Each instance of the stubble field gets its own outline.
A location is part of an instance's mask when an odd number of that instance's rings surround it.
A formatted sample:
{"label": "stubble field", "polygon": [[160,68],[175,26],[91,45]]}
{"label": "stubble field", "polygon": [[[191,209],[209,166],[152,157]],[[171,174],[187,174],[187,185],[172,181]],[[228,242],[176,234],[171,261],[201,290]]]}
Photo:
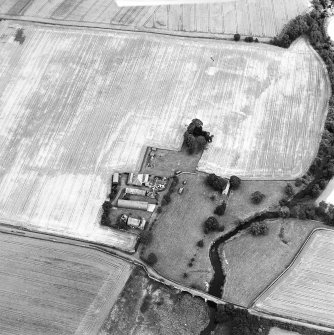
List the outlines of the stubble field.
{"label": "stubble field", "polygon": [[288,270],[267,290],[256,300],[253,306],[255,310],[276,315],[331,327],[334,327],[334,256],[334,231],[326,229],[320,229],[313,232],[311,236],[296,259]]}
{"label": "stubble field", "polygon": [[110,177],[114,171],[128,171],[139,169],[146,145],[173,150],[180,149],[185,126],[194,116],[202,119],[206,128],[216,136],[199,163],[199,170],[225,175],[236,174],[245,179],[290,179],[302,174],[307,170],[317,150],[326,113],[327,102],[330,92],[326,72],[323,65],[304,39],[288,50],[262,45],[165,37],[141,33],[86,32],[82,30],[23,26],[26,38],[23,44],[14,41],[14,33],[4,22],[1,30],[0,73],[0,116],[2,126],[0,130],[0,219],[6,222],[19,222],[46,230],[106,243],[128,250],[134,249],[135,237],[99,227],[100,207],[109,191]]}
{"label": "stubble field", "polygon": [[[288,21],[309,9],[310,0],[282,0],[278,1],[266,0],[224,0],[206,3],[171,5],[160,6],[164,1],[143,1],[139,4],[152,5],[144,7],[118,7],[114,0],[74,0],[70,1],[64,0],[2,0],[0,6],[0,14],[30,19],[37,19],[68,22],[76,22],[82,25],[97,25],[105,27],[122,27],[128,29],[150,30],[175,34],[208,35],[229,35],[237,33],[262,37],[273,37],[277,35]],[[128,0],[127,5],[132,4]],[[134,1],[138,6],[138,1]]]}
{"label": "stubble field", "polygon": [[124,286],[132,271],[132,266],[124,261],[103,253],[85,248],[31,238],[0,233],[1,248],[0,253],[0,280],[1,284],[0,307],[0,334],[7,334],[46,335],[51,334],[82,334],[93,335],[98,333]]}

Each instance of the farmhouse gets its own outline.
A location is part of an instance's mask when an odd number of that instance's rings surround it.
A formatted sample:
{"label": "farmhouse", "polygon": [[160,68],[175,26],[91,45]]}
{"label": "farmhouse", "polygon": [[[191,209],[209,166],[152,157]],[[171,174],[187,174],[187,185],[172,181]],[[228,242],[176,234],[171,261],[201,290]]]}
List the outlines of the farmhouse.
{"label": "farmhouse", "polygon": [[144,229],[146,224],[146,220],[144,218],[138,219],[131,217],[129,217],[127,221],[127,225],[133,228],[137,228],[142,230]]}

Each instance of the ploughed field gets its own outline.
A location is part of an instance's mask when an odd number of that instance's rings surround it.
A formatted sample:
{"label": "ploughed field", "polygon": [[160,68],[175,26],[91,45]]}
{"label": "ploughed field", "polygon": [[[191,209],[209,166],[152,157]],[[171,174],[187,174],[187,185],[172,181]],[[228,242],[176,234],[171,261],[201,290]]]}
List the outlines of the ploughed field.
{"label": "ploughed field", "polygon": [[86,248],[32,238],[0,233],[0,285],[1,289],[0,300],[0,334],[7,334],[46,335],[51,334],[86,334],[93,335],[98,333],[113,306],[122,290],[132,271],[132,266],[124,261],[101,252]]}
{"label": "ploughed field", "polygon": [[46,230],[105,243],[128,250],[133,250],[136,239],[134,235],[117,232],[99,226],[101,204],[109,192],[111,173],[117,171],[128,171],[139,169],[146,145],[175,150],[181,148],[185,126],[197,116],[215,136],[199,163],[199,170],[225,175],[235,174],[245,179],[292,179],[306,171],[316,153],[326,115],[327,102],[330,92],[325,68],[308,43],[303,38],[288,50],[267,45],[159,36],[144,33],[106,32],[69,29],[23,26],[25,39],[22,44],[14,41],[15,30],[8,21],[1,24],[0,75],[0,189],[0,219],[6,222],[28,224]]}
{"label": "ploughed field", "polygon": [[319,229],[313,232],[301,251],[288,270],[261,295],[257,299],[252,307],[258,311],[331,327],[334,325],[334,231],[326,229]]}
{"label": "ploughed field", "polygon": [[[25,0],[2,0],[0,6],[0,14],[30,19],[58,21],[64,21],[68,23],[75,22],[81,25],[95,25],[107,27],[118,27],[130,29],[149,30],[179,34],[231,35],[237,33],[262,37],[273,37],[280,33],[285,24],[298,15],[308,11],[310,4],[310,0],[282,0],[278,1],[266,0],[224,0],[194,1],[184,0],[189,4],[178,4],[183,1],[166,0],[127,0],[119,1],[119,4],[134,5],[138,7],[118,7],[114,0]],[[163,5],[169,3],[173,5]]]}

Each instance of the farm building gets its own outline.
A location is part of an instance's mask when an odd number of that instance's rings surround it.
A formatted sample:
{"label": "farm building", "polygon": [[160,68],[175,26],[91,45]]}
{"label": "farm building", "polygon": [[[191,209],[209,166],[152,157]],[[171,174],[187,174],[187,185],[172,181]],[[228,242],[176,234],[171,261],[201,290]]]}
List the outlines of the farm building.
{"label": "farm building", "polygon": [[144,229],[146,224],[146,220],[144,218],[138,219],[131,217],[129,217],[127,221],[127,225],[133,228],[137,228],[142,230]]}
{"label": "farm building", "polygon": [[146,196],[146,190],[139,189],[135,188],[126,188],[125,191],[126,195],[127,194],[133,195]]}
{"label": "farm building", "polygon": [[140,174],[130,173],[128,179],[127,184],[130,185],[143,186],[143,185],[147,186],[148,184],[149,178],[149,174]]}
{"label": "farm building", "polygon": [[123,208],[135,209],[148,211],[149,212],[153,212],[156,206],[157,205],[151,204],[147,203],[149,202],[140,201],[136,201],[119,199],[117,203],[118,207]]}
{"label": "farm building", "polygon": [[119,183],[119,173],[114,173],[112,176],[112,185],[118,185]]}

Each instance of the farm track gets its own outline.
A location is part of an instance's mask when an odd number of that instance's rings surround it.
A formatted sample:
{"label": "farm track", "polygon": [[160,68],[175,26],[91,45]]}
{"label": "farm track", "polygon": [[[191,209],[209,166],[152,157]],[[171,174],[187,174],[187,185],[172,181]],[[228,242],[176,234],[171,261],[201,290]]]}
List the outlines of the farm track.
{"label": "farm track", "polygon": [[46,0],[4,0],[0,6],[0,15],[7,18],[17,18],[26,19],[31,21],[48,20],[48,22],[86,26],[93,25],[108,28],[128,29],[160,33],[208,37],[225,37],[238,33],[242,35],[251,35],[267,39],[276,36],[288,21],[298,15],[303,13],[309,9],[310,0],[283,0],[279,2],[271,0],[244,0],[224,1],[218,3],[156,6],[136,7],[118,7],[114,0],[74,0],[70,2],[65,0],[56,0],[51,2]]}
{"label": "farm track", "polygon": [[308,322],[334,328],[334,282],[333,278],[334,272],[334,261],[333,257],[334,245],[333,238],[334,234],[333,230],[327,229],[316,229],[311,234],[292,263],[286,271],[269,286],[255,301],[252,308],[257,311],[279,316],[286,317],[301,321]]}
{"label": "farm track", "polygon": [[107,194],[111,172],[139,170],[142,150],[148,145],[173,150],[180,149],[184,127],[194,116],[198,116],[215,136],[214,141],[204,153],[199,164],[199,170],[226,175],[236,174],[245,179],[293,179],[306,171],[316,153],[327,111],[327,102],[330,90],[325,68],[308,43],[301,39],[287,51],[266,45],[225,42],[156,36],[143,33],[135,34],[41,27],[24,26],[26,38],[22,46],[12,40],[16,29],[8,21],[0,25],[2,47],[0,55],[0,99],[2,127],[0,134],[0,156],[1,160],[0,181],[0,217],[3,222],[37,227],[41,230],[60,233],[110,245],[128,251],[134,251],[136,235],[99,227],[100,207]]}

